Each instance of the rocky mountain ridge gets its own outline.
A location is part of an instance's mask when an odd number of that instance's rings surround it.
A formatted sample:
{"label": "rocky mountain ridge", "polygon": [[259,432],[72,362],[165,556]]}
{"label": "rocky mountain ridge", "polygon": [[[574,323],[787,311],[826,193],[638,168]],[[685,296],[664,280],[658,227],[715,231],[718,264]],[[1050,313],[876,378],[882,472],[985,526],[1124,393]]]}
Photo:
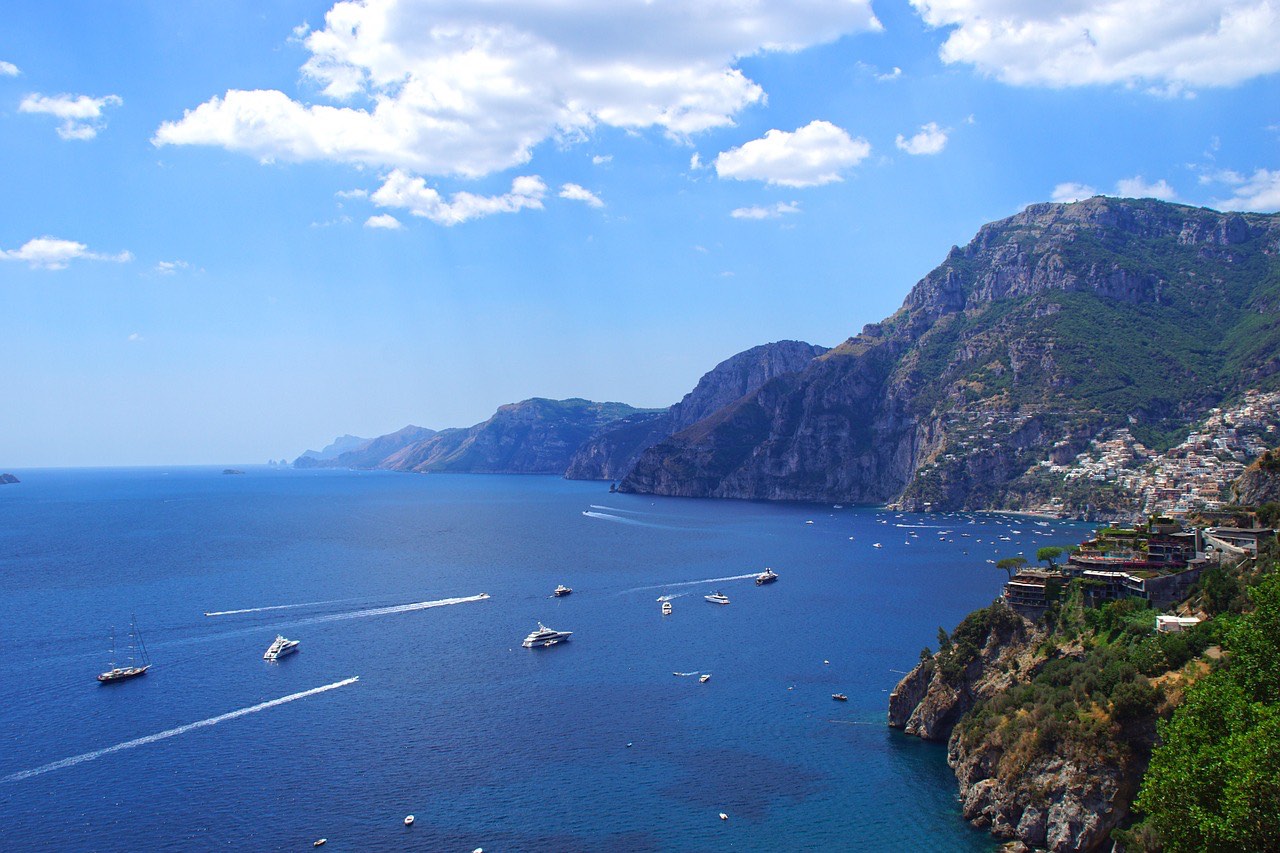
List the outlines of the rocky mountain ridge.
{"label": "rocky mountain ridge", "polygon": [[868,502],[895,501],[909,509],[997,508],[1049,496],[1055,485],[1024,478],[1038,463],[1055,455],[1076,454],[1107,428],[1126,426],[1157,447],[1223,400],[1250,388],[1275,386],[1280,364],[1280,216],[1225,213],[1156,201],[1095,198],[1072,204],[1041,204],[983,228],[914,287],[897,313],[820,357],[799,374],[785,375],[643,453],[621,487],[624,491],[685,496]]}

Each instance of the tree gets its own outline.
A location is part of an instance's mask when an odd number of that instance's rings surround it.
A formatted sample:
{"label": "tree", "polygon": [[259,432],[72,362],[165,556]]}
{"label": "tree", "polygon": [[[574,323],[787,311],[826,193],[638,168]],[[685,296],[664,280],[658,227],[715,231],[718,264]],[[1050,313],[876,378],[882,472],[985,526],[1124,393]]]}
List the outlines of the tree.
{"label": "tree", "polygon": [[1017,572],[1028,564],[1028,560],[1024,557],[1020,556],[1014,556],[1001,559],[996,564],[997,568],[1005,570],[1009,579],[1012,580],[1014,576]]}
{"label": "tree", "polygon": [[1056,568],[1056,560],[1063,555],[1064,549],[1057,546],[1049,546],[1038,549],[1037,554],[1037,561],[1047,563],[1050,569]]}

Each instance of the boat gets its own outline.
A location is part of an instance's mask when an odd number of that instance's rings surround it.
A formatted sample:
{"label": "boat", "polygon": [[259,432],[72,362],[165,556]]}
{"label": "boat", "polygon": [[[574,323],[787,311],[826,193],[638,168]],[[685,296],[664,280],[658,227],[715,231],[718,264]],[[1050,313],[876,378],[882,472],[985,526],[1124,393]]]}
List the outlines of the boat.
{"label": "boat", "polygon": [[664,615],[669,615],[673,612],[673,607],[672,603],[668,600],[663,602],[661,606],[661,613]]}
{"label": "boat", "polygon": [[711,603],[723,605],[729,604],[730,602],[727,596],[717,591],[705,596],[704,595],[705,600]]}
{"label": "boat", "polygon": [[728,816],[726,813],[722,812],[720,814],[719,812],[719,817],[722,821],[726,821],[728,820]]}
{"label": "boat", "polygon": [[572,633],[557,631],[548,628],[539,621],[537,629],[529,634],[522,643],[523,648],[533,648],[537,646],[548,647],[568,640]]}
{"label": "boat", "polygon": [[833,693],[832,696],[833,700],[840,701],[847,701],[848,699],[847,695],[842,693]]}
{"label": "boat", "polygon": [[404,818],[404,825],[407,827],[412,826],[415,820],[414,815],[410,814]]}
{"label": "boat", "polygon": [[146,648],[136,624],[136,619],[131,617],[128,650],[128,666],[119,666],[116,661],[117,654],[114,627],[111,632],[111,653],[110,668],[97,676],[97,680],[103,684],[126,680],[145,674],[151,665]]}
{"label": "boat", "polygon": [[699,683],[705,683],[710,680],[711,676],[710,674],[702,674],[699,678]]}
{"label": "boat", "polygon": [[763,572],[756,576],[755,581],[756,585],[763,585],[777,581],[779,576],[770,568],[767,567]]}
{"label": "boat", "polygon": [[313,842],[313,847],[319,847],[324,846],[327,842],[327,838],[320,838]]}
{"label": "boat", "polygon": [[557,597],[561,597],[569,595],[573,592],[572,588],[562,585],[558,585],[552,594]]}
{"label": "boat", "polygon": [[298,650],[299,641],[295,640],[290,640],[278,634],[277,636],[263,655],[264,660],[271,661],[275,661]]}

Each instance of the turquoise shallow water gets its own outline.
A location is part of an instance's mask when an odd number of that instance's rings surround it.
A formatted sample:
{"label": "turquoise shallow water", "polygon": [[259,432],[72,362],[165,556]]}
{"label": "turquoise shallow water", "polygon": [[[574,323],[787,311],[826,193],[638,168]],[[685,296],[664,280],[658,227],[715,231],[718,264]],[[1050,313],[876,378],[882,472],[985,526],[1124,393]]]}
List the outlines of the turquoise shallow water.
{"label": "turquoise shallow water", "polygon": [[[1079,527],[998,516],[899,516],[874,509],[612,496],[601,484],[526,477],[250,470],[224,477],[218,468],[18,471],[22,484],[0,488],[0,641],[12,674],[0,684],[0,847],[7,849],[309,849],[313,838],[328,837],[327,850],[987,850],[991,841],[961,822],[943,750],[884,727],[887,693],[938,631],[996,596],[1003,575],[985,561],[1082,538]],[[135,612],[155,666],[140,679],[102,688],[109,626],[125,626]],[[518,647],[537,620],[575,636],[550,650]],[[301,653],[272,665],[261,654],[278,631],[301,641]],[[767,567],[782,579],[762,588],[736,577]],[[479,595],[491,598],[417,609],[399,606]],[[723,608],[702,601],[715,588],[731,597]],[[662,617],[656,598],[675,594],[673,614]],[[558,582],[575,588],[571,597],[549,597]],[[706,684],[674,672],[712,674]]]}

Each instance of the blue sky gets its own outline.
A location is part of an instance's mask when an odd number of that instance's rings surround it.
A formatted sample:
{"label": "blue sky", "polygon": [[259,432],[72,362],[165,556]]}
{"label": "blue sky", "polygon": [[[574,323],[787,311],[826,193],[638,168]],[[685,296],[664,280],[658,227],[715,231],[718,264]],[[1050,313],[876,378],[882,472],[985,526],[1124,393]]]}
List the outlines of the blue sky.
{"label": "blue sky", "polygon": [[1103,194],[1160,197],[1197,205],[1272,212],[1280,208],[1280,10],[1278,0],[1079,0],[1047,4],[1002,0],[704,0],[695,4],[648,0],[367,0],[363,2],[11,2],[0,32],[0,309],[7,321],[0,339],[0,467],[253,462],[293,455],[343,432],[372,436],[412,423],[437,428],[480,422],[499,404],[533,396],[584,397],[658,407],[678,400],[715,362],[756,344],[791,337],[831,346],[897,309],[910,286],[981,225],[1037,202]]}

